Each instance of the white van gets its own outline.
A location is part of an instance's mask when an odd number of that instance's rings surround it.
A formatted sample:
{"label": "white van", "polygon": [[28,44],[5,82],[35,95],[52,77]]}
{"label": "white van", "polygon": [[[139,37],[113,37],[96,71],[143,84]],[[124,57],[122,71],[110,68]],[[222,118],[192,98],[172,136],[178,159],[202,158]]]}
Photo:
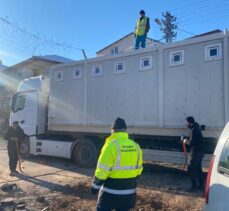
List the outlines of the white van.
{"label": "white van", "polygon": [[216,147],[214,154],[213,154],[209,168],[206,185],[205,199],[206,197],[205,211],[224,211],[229,210],[229,123],[227,123],[221,135]]}

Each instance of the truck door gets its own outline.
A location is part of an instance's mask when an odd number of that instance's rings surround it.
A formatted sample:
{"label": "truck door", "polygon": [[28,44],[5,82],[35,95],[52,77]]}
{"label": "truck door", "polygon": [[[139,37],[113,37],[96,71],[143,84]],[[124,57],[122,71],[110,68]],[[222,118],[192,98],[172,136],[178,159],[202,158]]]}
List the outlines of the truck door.
{"label": "truck door", "polygon": [[11,106],[12,110],[11,117],[11,122],[16,121],[20,122],[19,123],[19,124],[27,135],[34,135],[36,134],[37,126],[37,113],[38,103],[37,92],[25,92],[27,93],[22,93],[18,94],[13,97]]}

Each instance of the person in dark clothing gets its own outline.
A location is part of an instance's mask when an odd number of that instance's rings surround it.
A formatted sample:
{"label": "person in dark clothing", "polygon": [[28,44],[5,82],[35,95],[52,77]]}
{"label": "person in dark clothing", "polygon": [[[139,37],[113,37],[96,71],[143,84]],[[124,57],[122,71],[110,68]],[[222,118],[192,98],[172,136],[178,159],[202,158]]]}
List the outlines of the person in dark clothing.
{"label": "person in dark clothing", "polygon": [[21,148],[20,147],[20,143],[25,137],[24,131],[22,130],[18,124],[18,121],[14,121],[12,126],[8,129],[5,136],[5,140],[9,141],[8,142],[7,145],[9,160],[9,165],[11,173],[10,174],[12,177],[16,172],[17,174],[16,168],[18,160],[18,154],[17,147]]}
{"label": "person in dark clothing", "polygon": [[192,116],[190,116],[186,118],[186,125],[190,130],[190,132],[188,138],[184,139],[183,142],[190,145],[190,157],[188,163],[188,171],[191,181],[191,186],[190,190],[191,192],[199,190],[203,191],[204,189],[204,182],[202,168],[202,160],[204,156],[203,147],[203,136],[199,125]]}

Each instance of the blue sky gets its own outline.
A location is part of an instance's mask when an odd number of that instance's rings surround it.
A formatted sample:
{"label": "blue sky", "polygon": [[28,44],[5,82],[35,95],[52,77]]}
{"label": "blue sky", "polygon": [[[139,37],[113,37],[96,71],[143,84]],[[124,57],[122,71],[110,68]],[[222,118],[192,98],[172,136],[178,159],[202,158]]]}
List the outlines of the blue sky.
{"label": "blue sky", "polygon": [[[144,9],[151,22],[151,29],[148,36],[155,39],[161,39],[162,35],[158,25],[153,21],[156,17],[162,18],[161,12],[169,11],[177,17],[178,28],[179,26],[177,41],[192,36],[190,33],[198,34],[217,29],[229,28],[229,1],[225,0],[194,0],[190,1],[176,0],[112,0],[15,0],[0,0],[0,58],[4,65],[10,66],[29,58],[34,55],[39,55],[56,54],[70,58],[74,60],[82,59],[82,53],[77,48],[84,48],[88,57],[94,57],[96,52],[127,34],[133,31],[138,16],[139,10]],[[75,49],[64,48],[66,45],[74,47]],[[14,25],[7,24],[3,19],[13,24]],[[61,45],[56,45],[53,43],[61,43]],[[24,31],[32,33],[28,34]],[[183,32],[186,31],[191,33]]]}

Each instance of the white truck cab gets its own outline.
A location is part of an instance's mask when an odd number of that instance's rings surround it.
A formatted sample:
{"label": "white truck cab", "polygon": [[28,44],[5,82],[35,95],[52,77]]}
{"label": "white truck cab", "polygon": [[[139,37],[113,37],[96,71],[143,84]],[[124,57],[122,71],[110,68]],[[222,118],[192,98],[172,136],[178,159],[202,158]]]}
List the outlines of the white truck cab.
{"label": "white truck cab", "polygon": [[64,136],[60,133],[52,135],[47,135],[48,113],[49,84],[49,79],[45,77],[41,76],[36,76],[38,77],[33,77],[23,80],[18,87],[17,92],[12,99],[11,104],[10,125],[14,121],[18,121],[20,126],[28,137],[21,145],[20,151],[22,156],[26,156],[30,154],[37,155],[45,155],[61,157],[68,158],[73,158],[80,166],[89,167],[95,164],[96,158],[96,150],[93,144],[85,139],[81,137],[75,138],[68,136]]}
{"label": "white truck cab", "polygon": [[13,96],[12,100],[11,105],[12,112],[10,116],[10,124],[14,121],[18,121],[20,125],[28,136],[36,135],[44,133],[45,127],[45,114],[47,105],[49,86],[49,82],[47,78],[40,76],[35,77],[23,80],[20,84],[17,90],[17,93]]}

